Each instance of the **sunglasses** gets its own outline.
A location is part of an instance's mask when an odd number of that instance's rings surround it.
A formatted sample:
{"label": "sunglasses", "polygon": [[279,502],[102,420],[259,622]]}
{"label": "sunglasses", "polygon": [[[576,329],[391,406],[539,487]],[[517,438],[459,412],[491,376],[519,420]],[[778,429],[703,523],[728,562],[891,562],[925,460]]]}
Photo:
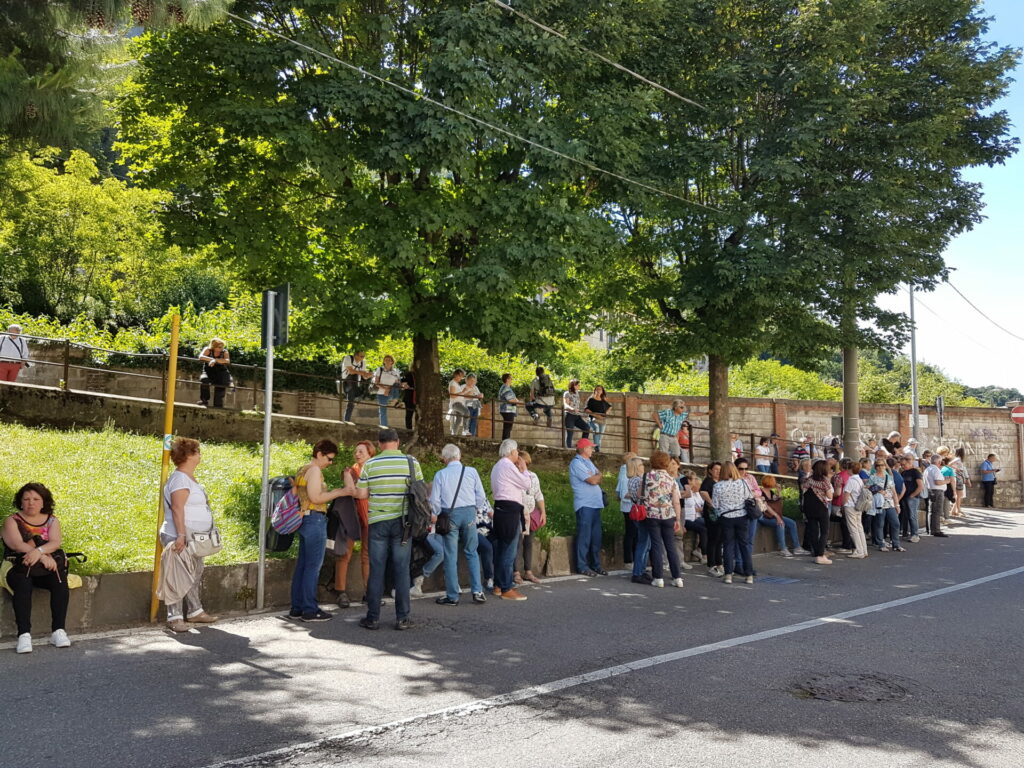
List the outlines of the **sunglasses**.
{"label": "sunglasses", "polygon": [[328,463],[333,463],[335,459],[335,456],[328,456],[324,458],[326,458]]}

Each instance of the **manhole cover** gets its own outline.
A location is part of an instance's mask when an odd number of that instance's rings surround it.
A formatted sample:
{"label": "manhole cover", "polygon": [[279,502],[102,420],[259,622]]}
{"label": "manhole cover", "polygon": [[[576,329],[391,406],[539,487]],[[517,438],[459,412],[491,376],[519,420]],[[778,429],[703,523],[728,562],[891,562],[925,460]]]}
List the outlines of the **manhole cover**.
{"label": "manhole cover", "polygon": [[845,674],[843,675],[820,675],[798,684],[792,689],[792,693],[799,697],[828,701],[847,702],[863,702],[874,703],[903,700],[909,693],[910,680],[898,682],[890,678],[884,678],[868,674]]}

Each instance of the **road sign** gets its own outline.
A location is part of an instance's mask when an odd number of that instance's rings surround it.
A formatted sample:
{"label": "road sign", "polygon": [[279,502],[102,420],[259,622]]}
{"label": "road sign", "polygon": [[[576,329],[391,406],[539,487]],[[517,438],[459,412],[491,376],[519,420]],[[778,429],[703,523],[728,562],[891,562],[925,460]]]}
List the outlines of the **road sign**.
{"label": "road sign", "polygon": [[1013,408],[1010,415],[1014,423],[1020,424],[1024,424],[1024,405],[1020,405]]}

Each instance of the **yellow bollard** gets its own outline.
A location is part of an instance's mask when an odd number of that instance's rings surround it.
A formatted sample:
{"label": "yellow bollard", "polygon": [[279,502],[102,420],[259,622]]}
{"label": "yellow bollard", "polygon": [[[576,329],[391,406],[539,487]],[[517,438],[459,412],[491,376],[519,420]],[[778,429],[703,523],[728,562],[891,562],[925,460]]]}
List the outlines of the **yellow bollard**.
{"label": "yellow bollard", "polygon": [[173,437],[173,418],[179,336],[180,316],[176,313],[172,318],[168,371],[167,376],[163,445],[159,491],[157,526],[152,583],[151,588],[150,623],[155,622],[159,606],[159,601],[156,595],[157,586],[159,581],[162,547],[159,538],[159,530],[164,518],[164,503],[163,499],[164,489],[169,474],[170,454]]}

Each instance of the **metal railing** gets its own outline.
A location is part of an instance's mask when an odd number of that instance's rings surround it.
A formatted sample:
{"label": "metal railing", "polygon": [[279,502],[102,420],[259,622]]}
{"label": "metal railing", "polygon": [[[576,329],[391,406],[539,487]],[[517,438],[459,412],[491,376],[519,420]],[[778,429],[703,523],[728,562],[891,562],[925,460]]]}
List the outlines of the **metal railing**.
{"label": "metal railing", "polygon": [[[72,341],[66,338],[55,338],[22,334],[21,338],[61,350],[59,361],[31,358],[32,365],[52,366],[61,370],[58,387],[75,392],[69,385],[72,371],[160,381],[160,397],[165,400],[170,355],[163,353],[121,351]],[[612,439],[622,445],[624,451],[640,452],[656,445],[651,436],[658,423],[653,419],[625,414],[608,413],[605,418],[602,440]],[[266,398],[261,382],[264,366],[231,363],[230,370],[234,384],[226,388],[234,394],[234,410],[260,410]],[[306,390],[296,393],[316,403],[327,401],[337,408],[337,421],[343,422],[347,403],[340,381],[335,377],[276,368],[275,375],[286,380],[291,377],[313,380],[338,394],[326,394],[322,391]],[[161,373],[146,373],[113,366],[75,363],[73,350],[83,350],[90,359],[95,353],[128,357],[151,362]],[[525,426],[550,434],[554,447],[566,447],[565,410],[552,405],[552,425],[547,427],[545,416],[525,422]],[[691,463],[698,463],[698,456],[710,460],[709,427],[686,421]],[[504,421],[498,410],[499,401],[484,399],[478,422],[489,422],[491,437],[499,436]],[[198,388],[201,384],[199,377],[203,363],[199,358],[179,354],[179,372],[182,363],[194,366],[195,377],[177,376],[175,380],[176,396],[179,387]],[[779,470],[788,469],[790,451],[785,446],[798,444],[794,441],[776,438],[780,445]],[[755,433],[743,433],[750,451],[744,450],[743,455],[752,460],[760,437]],[[406,410],[402,403],[389,402],[387,408],[397,414]],[[356,400],[377,410],[378,404],[372,397]],[[367,425],[379,423],[379,419],[361,417],[359,423]],[[521,412],[514,423],[513,430],[522,429]],[[626,397],[625,393],[608,393],[613,400]],[[475,438],[479,436],[462,434],[460,438]],[[544,407],[538,404],[537,411],[543,415]],[[574,426],[572,432],[584,432]],[[461,417],[467,424],[469,417]],[[582,414],[584,421],[590,420]]]}

